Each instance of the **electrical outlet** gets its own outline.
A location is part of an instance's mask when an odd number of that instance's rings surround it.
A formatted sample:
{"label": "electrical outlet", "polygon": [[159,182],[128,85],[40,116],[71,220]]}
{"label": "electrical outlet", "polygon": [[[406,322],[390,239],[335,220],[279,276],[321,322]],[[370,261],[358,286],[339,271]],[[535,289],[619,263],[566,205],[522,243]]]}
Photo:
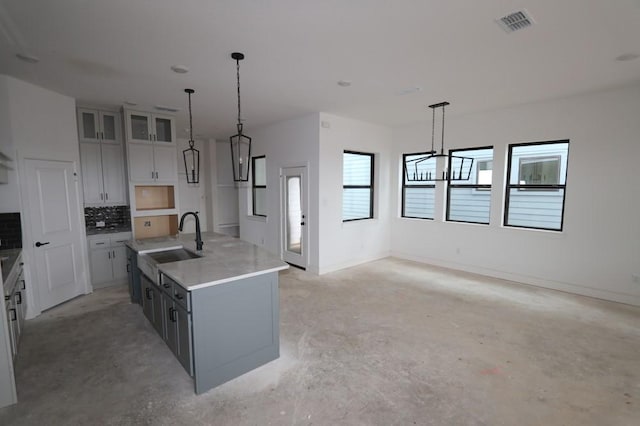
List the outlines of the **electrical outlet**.
{"label": "electrical outlet", "polygon": [[144,227],[151,227],[151,221],[144,221]]}

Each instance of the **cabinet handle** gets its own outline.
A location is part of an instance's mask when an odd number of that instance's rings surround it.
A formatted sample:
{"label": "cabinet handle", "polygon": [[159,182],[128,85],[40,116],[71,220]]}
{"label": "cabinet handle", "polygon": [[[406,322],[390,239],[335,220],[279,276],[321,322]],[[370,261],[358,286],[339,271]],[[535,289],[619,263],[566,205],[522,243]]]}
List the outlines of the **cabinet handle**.
{"label": "cabinet handle", "polygon": [[17,319],[17,314],[16,309],[12,309],[14,308],[10,309],[10,313],[12,314],[11,321],[16,321]]}
{"label": "cabinet handle", "polygon": [[96,132],[96,139],[99,139],[99,132]]}
{"label": "cabinet handle", "polygon": [[96,242],[95,245],[103,245],[106,243],[104,242]]}
{"label": "cabinet handle", "polygon": [[109,250],[108,254],[108,258],[111,259],[111,253]]}
{"label": "cabinet handle", "polygon": [[22,285],[22,290],[26,290],[26,283],[24,279],[22,281],[21,279]]}
{"label": "cabinet handle", "polygon": [[170,284],[165,283],[163,284],[164,288],[169,288],[170,286]]}
{"label": "cabinet handle", "polygon": [[155,172],[153,171],[151,172],[152,176],[152,178],[153,180],[155,176]]}
{"label": "cabinet handle", "polygon": [[100,193],[100,199],[103,200],[103,193]]}
{"label": "cabinet handle", "polygon": [[5,295],[4,298],[5,301],[9,301],[10,299],[10,295]]}
{"label": "cabinet handle", "polygon": [[108,193],[105,193],[105,199],[108,200]]}
{"label": "cabinet handle", "polygon": [[150,291],[151,289],[147,287],[146,289],[145,287],[145,294],[147,299],[150,300],[153,298],[150,295]]}
{"label": "cabinet handle", "polygon": [[22,304],[22,296],[20,291],[19,291],[15,293],[17,294],[16,295],[18,299],[16,302],[18,305]]}
{"label": "cabinet handle", "polygon": [[185,297],[178,293],[175,293],[175,295],[174,295],[176,299],[180,300],[185,299],[183,298]]}
{"label": "cabinet handle", "polygon": [[101,132],[101,139],[105,140],[104,139],[104,132]]}
{"label": "cabinet handle", "polygon": [[174,314],[176,313],[176,309],[172,308],[170,308],[169,311],[169,317],[172,322],[176,322],[176,318]]}
{"label": "cabinet handle", "polygon": [[113,259],[117,258],[116,257],[116,251],[115,250],[111,253],[113,253],[112,256]]}
{"label": "cabinet handle", "polygon": [[129,274],[130,271],[130,266],[129,262],[126,266],[126,269]]}

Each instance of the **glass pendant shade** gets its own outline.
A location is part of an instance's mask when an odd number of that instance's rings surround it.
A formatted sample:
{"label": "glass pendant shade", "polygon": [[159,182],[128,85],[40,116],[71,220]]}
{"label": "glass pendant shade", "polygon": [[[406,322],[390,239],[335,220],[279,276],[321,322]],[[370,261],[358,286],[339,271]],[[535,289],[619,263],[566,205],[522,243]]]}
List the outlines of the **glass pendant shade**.
{"label": "glass pendant shade", "polygon": [[238,124],[238,133],[230,137],[231,152],[234,181],[248,181],[250,169],[251,143],[251,138],[242,134],[242,124]]}
{"label": "glass pendant shade", "polygon": [[190,140],[189,142],[190,148],[183,150],[183,154],[187,183],[192,184],[199,183],[199,176],[200,154],[199,150],[198,150],[193,147],[194,141]]}

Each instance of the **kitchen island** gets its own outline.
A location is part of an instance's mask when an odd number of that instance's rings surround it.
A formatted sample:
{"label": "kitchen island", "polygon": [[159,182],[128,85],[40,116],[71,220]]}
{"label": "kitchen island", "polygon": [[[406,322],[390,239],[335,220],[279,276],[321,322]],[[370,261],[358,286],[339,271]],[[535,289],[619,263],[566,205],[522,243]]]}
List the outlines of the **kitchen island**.
{"label": "kitchen island", "polygon": [[[144,313],[190,375],[194,378],[195,392],[199,394],[279,357],[279,302],[278,271],[289,268],[287,264],[262,248],[235,238],[214,233],[202,233],[203,251],[197,251],[193,234],[130,241],[125,244],[137,254],[137,265],[141,272],[141,296]],[[172,261],[176,253],[180,254],[185,260]]]}

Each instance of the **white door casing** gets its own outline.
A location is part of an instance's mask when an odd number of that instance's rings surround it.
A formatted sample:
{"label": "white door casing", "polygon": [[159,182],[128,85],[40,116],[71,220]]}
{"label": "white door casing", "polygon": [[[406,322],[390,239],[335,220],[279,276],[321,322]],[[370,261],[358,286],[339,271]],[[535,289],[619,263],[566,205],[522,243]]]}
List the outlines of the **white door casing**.
{"label": "white door casing", "polygon": [[73,162],[38,160],[25,159],[25,168],[28,198],[28,210],[26,214],[29,221],[31,240],[33,244],[33,264],[35,273],[34,290],[38,296],[40,310],[45,310],[84,293],[87,288],[84,278],[84,259],[82,254],[83,222],[79,216],[79,199],[77,179]]}
{"label": "white door casing", "polygon": [[281,197],[281,250],[283,260],[296,266],[306,269],[308,265],[309,234],[308,229],[308,202],[307,198],[308,190],[307,167],[286,167],[281,169],[281,186],[280,191]]}

